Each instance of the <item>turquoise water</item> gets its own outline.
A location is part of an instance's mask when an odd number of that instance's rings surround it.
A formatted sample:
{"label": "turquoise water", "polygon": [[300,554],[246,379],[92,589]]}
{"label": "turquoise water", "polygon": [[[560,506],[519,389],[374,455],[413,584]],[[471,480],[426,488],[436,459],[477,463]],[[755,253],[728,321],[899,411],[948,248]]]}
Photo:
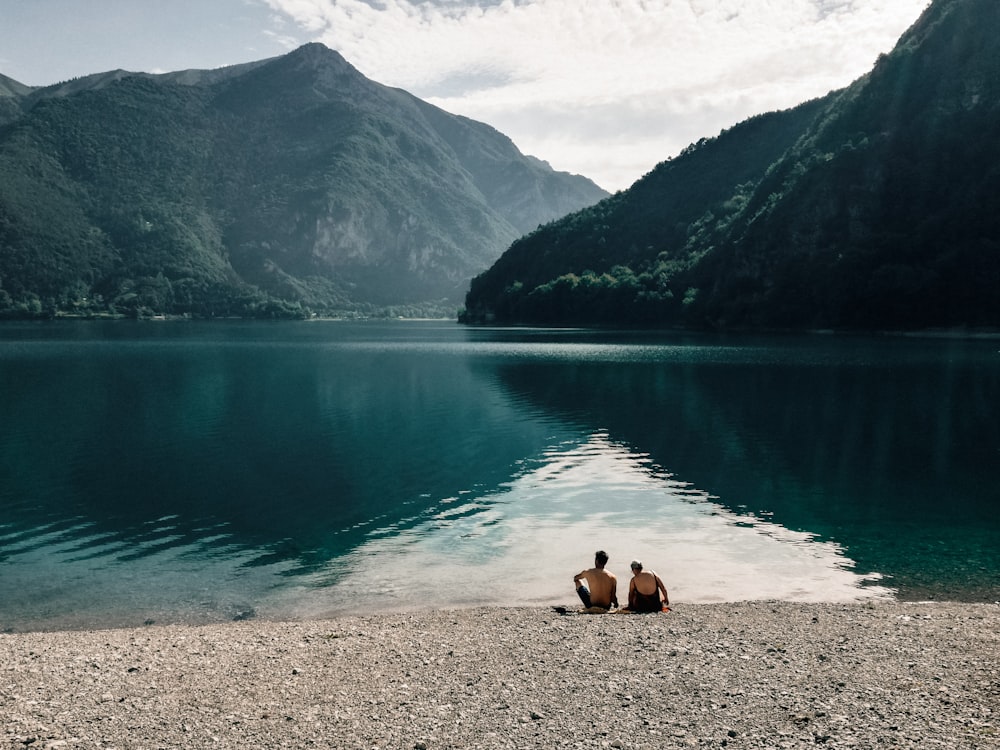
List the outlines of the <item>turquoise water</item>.
{"label": "turquoise water", "polygon": [[610,568],[627,581],[628,561],[637,556],[663,577],[677,602],[751,599],[842,600],[872,597],[1000,599],[1000,415],[1000,344],[996,340],[811,336],[698,336],[568,330],[467,328],[444,322],[207,323],[158,321],[0,325],[0,630],[321,616],[382,609],[573,602],[571,579],[601,547],[611,554]]}

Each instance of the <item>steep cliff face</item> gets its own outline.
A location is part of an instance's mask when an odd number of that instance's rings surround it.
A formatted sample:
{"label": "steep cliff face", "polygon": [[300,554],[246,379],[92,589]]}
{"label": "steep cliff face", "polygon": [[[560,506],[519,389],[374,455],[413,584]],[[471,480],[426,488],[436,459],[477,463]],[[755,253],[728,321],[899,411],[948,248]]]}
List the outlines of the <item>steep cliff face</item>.
{"label": "steep cliff face", "polygon": [[280,58],[212,71],[184,71],[156,76],[113,71],[38,90],[1,80],[0,115],[9,121],[0,132],[0,280],[8,307],[78,305],[99,298],[111,306],[213,314],[261,310],[366,311],[406,305],[455,309],[469,278],[487,267],[521,233],[602,198],[607,194],[587,179],[554,171],[542,162],[521,154],[509,139],[488,126],[443,112],[405,92],[370,82],[336,52],[313,43]]}

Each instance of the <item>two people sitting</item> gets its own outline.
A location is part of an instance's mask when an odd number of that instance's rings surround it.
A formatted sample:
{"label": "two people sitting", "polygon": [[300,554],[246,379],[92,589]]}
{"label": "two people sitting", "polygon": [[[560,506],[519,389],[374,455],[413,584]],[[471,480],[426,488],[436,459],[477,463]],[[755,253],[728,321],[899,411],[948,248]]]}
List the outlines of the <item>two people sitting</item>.
{"label": "two people sitting", "polygon": [[[573,579],[577,592],[587,612],[599,612],[618,607],[616,576],[605,569],[609,557],[605,551],[600,550],[595,553],[595,564],[593,568],[579,572]],[[668,592],[659,576],[653,571],[644,571],[642,563],[633,559],[631,566],[633,576],[629,584],[628,607],[618,611],[625,612],[662,612],[669,604]],[[662,591],[662,602],[660,597]]]}

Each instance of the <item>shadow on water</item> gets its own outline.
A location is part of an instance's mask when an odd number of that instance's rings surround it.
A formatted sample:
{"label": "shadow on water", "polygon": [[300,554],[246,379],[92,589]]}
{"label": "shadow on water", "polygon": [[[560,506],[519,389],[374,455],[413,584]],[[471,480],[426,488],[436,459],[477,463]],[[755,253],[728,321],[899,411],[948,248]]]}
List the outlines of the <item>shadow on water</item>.
{"label": "shadow on water", "polygon": [[718,497],[720,504],[840,543],[861,570],[888,573],[901,598],[995,600],[1000,594],[1000,410],[1000,355],[996,341],[846,337],[640,337],[578,332],[551,333],[552,339],[596,344],[595,357],[570,360],[557,357],[498,366],[496,376],[516,398],[527,400],[553,415],[608,431],[610,436]]}

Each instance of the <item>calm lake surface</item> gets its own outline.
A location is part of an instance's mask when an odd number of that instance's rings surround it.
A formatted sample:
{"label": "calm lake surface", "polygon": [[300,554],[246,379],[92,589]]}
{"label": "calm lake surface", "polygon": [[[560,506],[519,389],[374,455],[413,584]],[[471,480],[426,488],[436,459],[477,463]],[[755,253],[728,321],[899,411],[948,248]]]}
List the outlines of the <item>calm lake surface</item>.
{"label": "calm lake surface", "polygon": [[152,322],[65,322],[0,325],[0,631],[332,615],[403,608],[574,603],[571,578],[605,548],[624,589],[630,559],[639,558],[665,580],[675,603],[768,598],[837,601],[876,597],[1000,600],[1000,343],[996,340],[882,337],[696,335],[464,327],[448,322]]}

